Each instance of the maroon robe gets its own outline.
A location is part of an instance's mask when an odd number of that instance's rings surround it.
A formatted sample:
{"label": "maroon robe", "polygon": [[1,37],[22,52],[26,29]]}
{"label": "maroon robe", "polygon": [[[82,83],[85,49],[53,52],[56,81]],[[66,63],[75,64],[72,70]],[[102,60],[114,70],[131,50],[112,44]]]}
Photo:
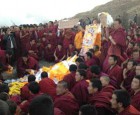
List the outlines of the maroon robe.
{"label": "maroon robe", "polygon": [[38,38],[42,38],[44,33],[43,30],[38,30],[37,32]]}
{"label": "maroon robe", "polygon": [[37,61],[32,57],[28,57],[28,59],[26,65],[22,58],[19,58],[17,64],[17,71],[18,77],[22,77],[26,74],[27,74],[25,70],[28,69],[38,70],[39,68],[38,61]]}
{"label": "maroon robe", "polygon": [[109,56],[111,55],[115,55],[119,57],[118,62],[120,66],[122,62],[125,61],[125,60],[123,56],[123,51],[125,51],[126,47],[126,34],[124,29],[122,28],[120,28],[111,32],[112,39],[116,42],[116,45],[113,45],[112,42],[108,50],[108,54],[105,59],[103,65],[103,71],[105,72],[108,67],[109,67],[108,60]]}
{"label": "maroon robe", "polygon": [[140,91],[138,92],[134,95],[131,97],[131,103],[136,109],[140,111]]}
{"label": "maroon robe", "polygon": [[130,58],[133,52],[133,48],[130,48],[126,50],[126,53],[129,58]]}
{"label": "maroon robe", "polygon": [[93,61],[95,60],[91,59],[88,59],[90,60],[86,60],[85,63],[88,67],[89,67],[95,64],[96,65],[95,63],[97,63]]}
{"label": "maroon robe", "polygon": [[65,115],[65,113],[60,110],[61,109],[55,108],[54,109],[54,115]]}
{"label": "maroon robe", "polygon": [[105,92],[99,91],[101,92],[97,92],[89,97],[88,102],[90,104],[96,107],[96,109],[98,113],[98,115],[110,115],[112,113],[111,108],[110,100],[112,95],[113,94],[109,92]]}
{"label": "maroon robe", "polygon": [[[25,32],[25,31],[21,31],[21,34],[22,36],[25,36],[21,38],[21,36],[20,36],[20,42],[21,42],[21,52],[24,53],[26,51],[26,44],[29,43],[30,40],[30,36],[28,31]],[[26,35],[28,33],[28,35]],[[25,35],[26,35],[26,36]]]}
{"label": "maroon robe", "polygon": [[68,50],[70,44],[72,43],[71,38],[67,37],[69,38],[64,38],[63,43],[63,48],[66,50]]}
{"label": "maroon robe", "polygon": [[129,70],[126,74],[127,77],[126,77],[123,82],[123,86],[129,93],[131,90],[131,83],[135,75],[136,75],[135,70]]}
{"label": "maroon robe", "polygon": [[22,100],[28,100],[30,95],[30,92],[28,88],[29,84],[29,83],[25,84],[20,90],[21,91],[21,95],[20,95]]}
{"label": "maroon robe", "polygon": [[42,94],[40,93],[36,94],[31,94],[29,98],[26,102],[20,104],[19,106],[22,111],[22,112],[27,113],[28,113],[29,109],[29,106],[32,100],[36,97]]}
{"label": "maroon robe", "polygon": [[71,73],[64,76],[63,80],[67,82],[69,87],[70,92],[71,90],[74,86],[76,83],[75,79],[75,75],[76,73],[75,72],[71,72]]}
{"label": "maroon robe", "polygon": [[57,47],[55,51],[56,53],[56,57],[57,55],[58,60],[55,61],[58,62],[62,59],[64,55],[66,55],[65,51],[62,47],[60,51]]}
{"label": "maroon robe", "polygon": [[73,48],[68,48],[67,54],[69,55],[67,56],[71,56],[71,54],[75,51],[75,47],[71,47]]}
{"label": "maroon robe", "polygon": [[30,54],[28,55],[36,59],[37,61],[39,57],[38,56],[38,51],[37,44],[32,45],[29,43],[27,43],[26,46],[26,51],[30,51],[30,50],[34,52],[32,53],[27,52]]}
{"label": "maroon robe", "polygon": [[124,110],[120,113],[117,115],[140,115],[140,112],[135,108],[131,105],[126,108],[124,109],[126,110]]}
{"label": "maroon robe", "polygon": [[120,84],[122,83],[123,79],[122,70],[120,66],[116,65],[114,65],[114,67],[108,69],[106,72],[109,76],[111,80],[110,83],[110,84],[116,88],[120,88]]}
{"label": "maroon robe", "polygon": [[49,43],[53,45],[54,46],[56,46],[57,45],[56,40],[57,36],[56,38],[56,34],[51,34],[53,35],[47,35],[46,37]]}
{"label": "maroon robe", "polygon": [[116,89],[111,85],[108,85],[104,87],[103,87],[101,91],[104,92],[105,92],[114,93],[112,92]]}
{"label": "maroon robe", "polygon": [[52,79],[48,78],[44,78],[39,82],[40,90],[42,93],[45,93],[49,95],[54,99],[55,99],[56,95],[56,85]]}
{"label": "maroon robe", "polygon": [[54,102],[54,107],[58,108],[66,114],[64,115],[77,115],[79,108],[79,106],[75,98],[72,94],[71,92],[67,92],[67,93],[56,97],[55,101]]}
{"label": "maroon robe", "polygon": [[71,91],[77,100],[80,106],[86,104],[88,99],[88,89],[87,91],[88,86],[88,82],[86,80],[82,80],[78,82],[77,82],[73,88],[72,87],[72,91]]}
{"label": "maroon robe", "polygon": [[45,49],[44,56],[46,60],[46,61],[51,62],[53,62],[55,59],[54,54],[55,50],[54,46],[49,47],[51,48],[47,47]]}

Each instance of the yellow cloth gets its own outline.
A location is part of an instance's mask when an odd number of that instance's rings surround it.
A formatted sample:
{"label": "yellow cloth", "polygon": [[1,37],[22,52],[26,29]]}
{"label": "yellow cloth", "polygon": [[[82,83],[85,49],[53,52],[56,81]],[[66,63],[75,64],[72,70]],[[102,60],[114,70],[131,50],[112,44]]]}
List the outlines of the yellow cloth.
{"label": "yellow cloth", "polygon": [[76,49],[81,49],[83,40],[83,32],[81,31],[77,33],[74,40],[74,44]]}

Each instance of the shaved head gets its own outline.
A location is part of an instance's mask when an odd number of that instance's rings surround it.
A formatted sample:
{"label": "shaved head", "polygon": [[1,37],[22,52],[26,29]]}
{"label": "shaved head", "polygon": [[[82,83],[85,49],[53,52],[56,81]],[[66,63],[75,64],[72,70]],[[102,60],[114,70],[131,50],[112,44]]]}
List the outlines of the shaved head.
{"label": "shaved head", "polygon": [[102,84],[102,86],[107,86],[109,84],[110,80],[111,79],[107,76],[102,76],[100,79],[100,80]]}

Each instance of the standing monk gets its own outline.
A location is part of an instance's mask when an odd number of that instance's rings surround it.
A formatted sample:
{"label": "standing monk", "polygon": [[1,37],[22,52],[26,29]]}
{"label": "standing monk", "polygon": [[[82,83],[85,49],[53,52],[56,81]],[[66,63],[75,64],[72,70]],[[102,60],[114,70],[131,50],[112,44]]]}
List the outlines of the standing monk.
{"label": "standing monk", "polygon": [[119,60],[118,58],[118,62],[120,65],[123,60],[124,62],[124,59],[122,55],[124,50],[125,50],[126,46],[126,35],[125,31],[122,27],[121,23],[122,23],[120,19],[116,19],[114,23],[114,31],[112,31],[109,37],[109,39],[111,43],[111,44],[108,50],[108,55],[107,55],[105,60],[103,64],[103,70],[105,71],[108,67],[108,59],[109,55],[114,55],[118,56]]}
{"label": "standing monk", "polygon": [[78,26],[78,32],[75,37],[74,41],[74,45],[76,49],[76,50],[80,52],[80,51],[82,47],[83,38],[84,34],[84,28],[82,26]]}

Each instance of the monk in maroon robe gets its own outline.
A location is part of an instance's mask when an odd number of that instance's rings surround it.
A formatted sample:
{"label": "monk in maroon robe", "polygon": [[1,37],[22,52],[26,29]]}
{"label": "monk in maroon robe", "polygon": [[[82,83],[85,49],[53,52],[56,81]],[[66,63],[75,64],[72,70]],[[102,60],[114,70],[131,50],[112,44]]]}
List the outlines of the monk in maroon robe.
{"label": "monk in maroon robe", "polygon": [[58,44],[58,45],[54,53],[55,61],[55,62],[59,62],[63,61],[66,57],[66,52],[63,48],[61,44]]}
{"label": "monk in maroon robe", "polygon": [[30,83],[34,81],[35,81],[36,77],[33,75],[29,75],[28,78],[28,83],[24,85],[21,89],[21,95],[20,95],[22,100],[28,100],[30,96],[30,93],[29,88],[28,88]]}
{"label": "monk in maroon robe", "polygon": [[126,53],[129,58],[131,57],[133,50],[134,46],[134,42],[129,42],[127,49],[126,48]]}
{"label": "monk in maroon robe", "polygon": [[28,56],[28,53],[24,53],[26,54],[23,54],[21,58],[18,59],[17,64],[17,71],[18,77],[23,77],[25,75],[30,73],[32,71],[30,70],[38,71],[39,68],[38,61],[37,61],[32,57]]}
{"label": "monk in maroon robe", "polygon": [[29,43],[30,39],[30,35],[28,29],[27,31],[27,27],[23,27],[23,29],[20,33],[20,37],[21,45],[21,50],[22,54],[25,53],[26,49],[26,44]]}
{"label": "monk in maroon robe", "polygon": [[96,60],[95,62],[92,58],[92,54],[89,52],[86,53],[84,59],[85,57],[85,62],[88,67],[93,66],[91,65],[96,65]]}
{"label": "monk in maroon robe", "polygon": [[71,56],[75,50],[75,48],[71,42],[69,45],[69,47],[67,51],[67,57]]}
{"label": "monk in maroon robe", "polygon": [[127,91],[123,90],[115,90],[112,96],[111,103],[113,109],[117,110],[118,114],[119,115],[140,115],[140,113],[136,108],[131,105],[130,104],[130,96]]}
{"label": "monk in maroon robe", "polygon": [[38,56],[38,50],[37,45],[34,39],[32,39],[29,44],[28,42],[26,45],[26,51],[28,51],[29,55],[30,56],[36,59],[37,61],[39,57]]}
{"label": "monk in maroon robe", "polygon": [[54,46],[58,45],[57,44],[57,43],[56,40],[57,42],[56,38],[57,38],[55,33],[52,33],[50,30],[46,36],[47,41],[53,45]]}
{"label": "monk in maroon robe", "polygon": [[123,77],[124,79],[122,83],[122,87],[125,89],[129,92],[131,91],[131,83],[133,79],[136,74],[135,69],[136,64],[134,60],[128,60],[127,65],[127,67],[123,69]]}
{"label": "monk in maroon robe", "polygon": [[67,82],[69,87],[70,88],[68,88],[70,92],[71,90],[74,86],[76,83],[75,77],[77,69],[77,66],[72,64],[73,65],[70,65],[69,69],[70,73],[64,76],[63,80]]}
{"label": "monk in maroon robe", "polygon": [[82,70],[78,70],[76,73],[75,78],[77,83],[75,85],[72,89],[71,91],[75,97],[77,99],[80,106],[86,104],[88,99],[88,92],[87,88],[88,86],[88,82],[86,80],[86,71]]}
{"label": "monk in maroon robe", "polygon": [[116,19],[114,23],[114,31],[111,32],[109,39],[111,43],[111,44],[108,50],[108,55],[107,55],[105,60],[103,64],[103,70],[106,71],[106,70],[109,66],[108,61],[109,55],[114,55],[118,56],[118,60],[119,66],[124,60],[124,59],[122,55],[124,50],[126,49],[126,35],[125,31],[122,27],[121,25],[121,21],[120,19]]}
{"label": "monk in maroon robe", "polygon": [[131,103],[134,107],[140,111],[140,75],[138,75],[134,77],[132,82],[131,87],[134,92],[134,93],[131,97]]}
{"label": "monk in maroon robe", "polygon": [[122,71],[121,67],[117,65],[117,58],[118,60],[117,56],[113,55],[110,56],[108,61],[109,61],[110,66],[106,72],[109,76],[111,81],[110,80],[110,84],[114,86],[115,88],[119,88],[121,83],[122,83],[123,79]]}
{"label": "monk in maroon robe", "polygon": [[71,29],[70,31],[69,29],[65,31],[63,43],[63,48],[67,51],[70,44],[75,42],[72,42],[72,38]]}
{"label": "monk in maroon robe", "polygon": [[64,115],[76,115],[78,114],[79,106],[75,98],[72,93],[68,90],[68,86],[67,82],[63,81],[59,81],[61,82],[58,82],[56,92],[57,90],[57,96],[54,102],[54,107],[58,108],[66,114]]}
{"label": "monk in maroon robe", "polygon": [[52,62],[55,60],[54,53],[55,52],[55,48],[52,44],[48,43],[47,47],[43,50],[45,50],[44,54],[44,58],[47,60],[45,61]]}
{"label": "monk in maroon robe", "polygon": [[100,80],[96,78],[96,79],[91,80],[89,84],[88,91],[90,95],[88,101],[88,103],[96,107],[96,109],[98,113],[98,115],[111,115],[112,111],[111,110],[110,101],[112,93],[110,92],[103,92],[102,89],[102,84]]}
{"label": "monk in maroon robe", "polygon": [[28,100],[22,102],[19,106],[21,110],[24,114],[28,113],[29,109],[29,106],[32,100],[36,97],[40,95],[41,95],[40,90],[39,84],[36,82],[31,82],[28,87],[30,92],[30,95]]}
{"label": "monk in maroon robe", "polygon": [[55,108],[54,109],[54,115],[65,115],[65,113],[60,110],[61,109]]}
{"label": "monk in maroon robe", "polygon": [[39,82],[40,90],[40,91],[49,95],[54,99],[55,99],[56,95],[56,85],[52,79],[48,78],[48,73],[44,72],[42,72],[41,75],[41,79],[43,79]]}
{"label": "monk in maroon robe", "polygon": [[109,84],[110,82],[110,78],[107,76],[103,76],[99,78],[101,79],[100,80],[102,84],[102,90],[100,91],[104,92],[108,92],[112,94],[114,93],[112,92],[116,89],[111,85]]}

